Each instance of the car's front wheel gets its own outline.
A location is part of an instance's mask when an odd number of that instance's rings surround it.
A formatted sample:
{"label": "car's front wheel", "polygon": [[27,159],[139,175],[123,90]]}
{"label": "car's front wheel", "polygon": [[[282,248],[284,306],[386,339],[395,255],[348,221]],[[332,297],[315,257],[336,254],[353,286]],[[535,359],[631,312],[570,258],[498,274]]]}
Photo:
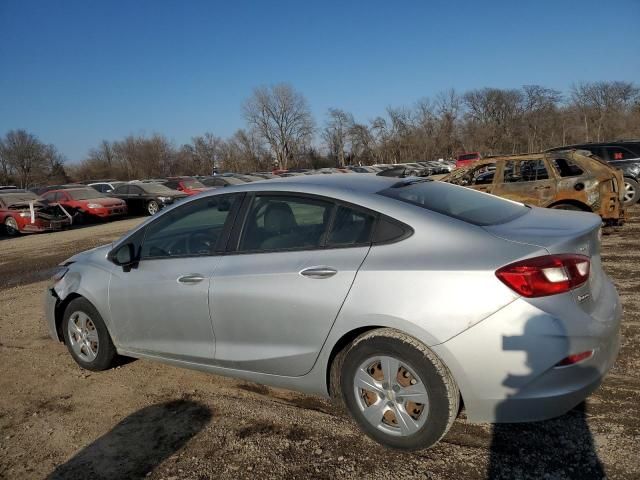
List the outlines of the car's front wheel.
{"label": "car's front wheel", "polygon": [[426,346],[414,338],[395,330],[384,328],[368,332],[356,339],[345,355],[341,373],[340,385],[344,401],[351,414],[366,434],[383,445],[394,448],[412,450],[427,448],[437,443],[447,432],[458,414],[460,397],[458,389],[448,369]]}
{"label": "car's front wheel", "polygon": [[12,217],[8,216],[5,220],[4,224],[6,233],[11,236],[16,236],[20,233],[18,224],[16,220]]}
{"label": "car's front wheel", "polygon": [[84,298],[80,297],[71,301],[65,309],[62,328],[65,342],[70,353],[78,365],[88,370],[97,371],[108,369],[113,365],[116,355],[116,351],[103,319],[93,305]]}
{"label": "car's front wheel", "polygon": [[152,216],[156,214],[159,210],[159,205],[156,201],[152,200],[147,203],[147,213]]}

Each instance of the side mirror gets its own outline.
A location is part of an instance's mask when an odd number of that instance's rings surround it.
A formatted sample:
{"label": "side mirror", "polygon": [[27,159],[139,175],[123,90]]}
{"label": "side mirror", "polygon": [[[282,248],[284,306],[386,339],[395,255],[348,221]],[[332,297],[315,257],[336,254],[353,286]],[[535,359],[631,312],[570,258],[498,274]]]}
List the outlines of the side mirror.
{"label": "side mirror", "polygon": [[137,265],[138,259],[135,252],[135,248],[133,243],[126,243],[109,252],[107,259],[116,265],[122,267],[124,272],[128,272]]}

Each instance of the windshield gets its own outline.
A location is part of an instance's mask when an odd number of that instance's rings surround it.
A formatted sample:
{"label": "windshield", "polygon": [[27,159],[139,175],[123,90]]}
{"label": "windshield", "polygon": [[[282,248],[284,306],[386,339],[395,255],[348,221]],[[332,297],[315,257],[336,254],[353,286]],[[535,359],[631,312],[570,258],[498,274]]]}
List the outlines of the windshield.
{"label": "windshield", "polygon": [[138,184],[142,189],[149,193],[170,194],[174,194],[177,192],[163,185],[160,184],[150,183],[147,184]]}
{"label": "windshield", "polygon": [[104,195],[92,188],[86,188],[88,189],[68,190],[68,194],[75,200],[86,200],[90,199],[103,198]]}
{"label": "windshield", "polygon": [[22,203],[27,203],[33,201],[38,201],[38,196],[30,192],[21,192],[19,193],[9,193],[0,195],[0,200],[7,205]]}
{"label": "windshield", "polygon": [[378,193],[385,196],[411,204],[476,225],[483,226],[505,223],[514,219],[526,213],[529,209],[525,205],[467,188],[436,181],[422,181],[403,184],[386,189]]}
{"label": "windshield", "polygon": [[202,183],[197,180],[193,179],[182,180],[183,187],[190,188],[204,188],[206,187]]}

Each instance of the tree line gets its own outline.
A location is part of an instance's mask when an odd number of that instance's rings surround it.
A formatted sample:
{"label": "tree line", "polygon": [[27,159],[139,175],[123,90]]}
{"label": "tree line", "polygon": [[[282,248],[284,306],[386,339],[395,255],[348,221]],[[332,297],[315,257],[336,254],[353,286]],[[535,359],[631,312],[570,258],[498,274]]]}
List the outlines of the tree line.
{"label": "tree line", "polygon": [[628,138],[640,138],[640,88],[632,82],[611,81],[578,83],[565,93],[538,85],[527,85],[517,89],[482,88],[460,93],[452,90],[421,100],[410,106],[388,107],[383,115],[364,121],[357,120],[351,113],[339,108],[329,108],[321,124],[317,124],[303,95],[287,83],[256,88],[242,106],[246,126],[225,139],[210,133],[193,137],[189,143],[176,146],[163,135],[141,136],[130,135],[121,140],[103,141],[91,150],[79,164],[65,164],[55,146],[42,143],[33,135],[23,130],[10,131],[0,141],[0,183],[16,182],[22,186],[40,183],[97,178],[135,179],[183,175],[209,174],[214,170],[244,172],[271,170],[275,165],[279,168],[314,168],[355,164],[398,163],[455,158],[457,153],[477,151],[485,155],[537,152],[554,146]]}

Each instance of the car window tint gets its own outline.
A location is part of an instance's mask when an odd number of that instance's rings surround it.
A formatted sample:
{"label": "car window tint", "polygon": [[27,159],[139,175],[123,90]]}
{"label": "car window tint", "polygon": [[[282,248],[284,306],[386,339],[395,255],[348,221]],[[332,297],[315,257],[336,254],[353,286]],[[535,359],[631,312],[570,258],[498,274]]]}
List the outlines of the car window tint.
{"label": "car window tint", "polygon": [[118,194],[122,195],[123,194],[127,194],[129,189],[129,185],[123,185],[116,187],[113,192],[114,194]]}
{"label": "car window tint", "polygon": [[558,172],[561,177],[567,177],[578,176],[583,174],[583,170],[572,160],[565,158],[557,158],[552,160],[552,164]]}
{"label": "car window tint", "polygon": [[144,193],[142,188],[138,187],[140,186],[130,185],[128,190],[128,194],[140,194]]}
{"label": "car window tint", "polygon": [[606,147],[607,153],[608,151],[608,156],[610,161],[624,160],[637,158],[637,155],[636,155],[627,149],[622,147]]}
{"label": "car window tint", "polygon": [[379,194],[391,198],[476,225],[492,225],[508,222],[528,212],[529,208],[520,203],[504,199],[468,188],[435,181],[416,181],[405,184],[399,183],[397,187],[392,187],[379,192]]}
{"label": "car window tint", "polygon": [[375,216],[346,206],[339,206],[336,211],[335,217],[328,237],[327,246],[343,246],[369,243],[371,238],[371,233],[375,220]]}
{"label": "car window tint", "polygon": [[222,249],[221,241],[224,224],[238,199],[238,195],[221,195],[208,197],[191,202],[164,214],[156,221],[148,226],[141,252],[141,259],[187,256],[210,255]]}
{"label": "car window tint", "polygon": [[545,180],[549,178],[547,170],[543,159],[537,159],[535,160],[526,160],[522,161],[512,160],[505,161],[504,180],[505,183],[530,182],[533,181]]}
{"label": "car window tint", "polygon": [[309,198],[281,196],[263,196],[257,195],[253,200],[248,213],[240,245],[239,251],[270,250],[279,250],[309,248],[317,248],[321,245],[331,217],[333,203]]}

